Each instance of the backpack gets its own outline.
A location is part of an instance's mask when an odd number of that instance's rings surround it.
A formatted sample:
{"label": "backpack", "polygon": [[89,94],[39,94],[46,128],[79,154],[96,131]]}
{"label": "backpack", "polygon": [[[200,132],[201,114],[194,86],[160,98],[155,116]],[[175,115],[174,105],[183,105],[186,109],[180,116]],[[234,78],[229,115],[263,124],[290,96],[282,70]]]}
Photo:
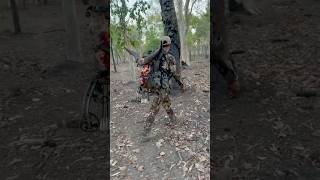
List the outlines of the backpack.
{"label": "backpack", "polygon": [[158,71],[154,71],[154,66],[162,66],[163,61],[165,61],[162,58],[162,54],[160,54],[156,61],[161,61],[159,62],[151,62],[148,64],[144,65],[142,72],[141,70],[140,82],[142,86],[143,87],[148,90],[163,89],[170,90],[170,87],[169,82],[170,78],[168,74],[162,70],[160,68]]}

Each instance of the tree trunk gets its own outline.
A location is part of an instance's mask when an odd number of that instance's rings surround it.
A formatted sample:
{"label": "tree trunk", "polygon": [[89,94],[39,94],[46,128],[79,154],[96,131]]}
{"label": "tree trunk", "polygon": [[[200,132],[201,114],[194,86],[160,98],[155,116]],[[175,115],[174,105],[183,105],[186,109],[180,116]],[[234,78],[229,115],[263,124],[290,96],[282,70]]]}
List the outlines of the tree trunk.
{"label": "tree trunk", "polygon": [[76,0],[62,0],[62,5],[64,17],[64,21],[66,32],[66,48],[67,60],[76,61],[82,61],[81,57],[80,40],[79,29],[76,12],[75,1]]}
{"label": "tree trunk", "polygon": [[171,39],[172,43],[171,47],[170,52],[175,58],[177,63],[177,74],[181,75],[180,51],[181,53],[180,45],[180,41],[178,28],[178,24],[173,0],[160,0],[161,11],[162,19],[164,26],[164,34],[169,36]]}
{"label": "tree trunk", "polygon": [[126,63],[126,55],[123,56],[123,61],[122,62],[123,64]]}
{"label": "tree trunk", "polygon": [[208,42],[207,47],[208,50],[207,51],[208,60],[210,61],[210,46]]}
{"label": "tree trunk", "polygon": [[117,54],[116,54],[115,58],[116,56],[116,65],[119,65],[120,60]]}
{"label": "tree trunk", "polygon": [[195,48],[197,48],[197,55],[199,59],[200,56],[200,45],[199,45]]}
{"label": "tree trunk", "polygon": [[122,62],[122,61],[119,51],[116,49],[115,49],[117,57],[117,64],[123,63]]}
{"label": "tree trunk", "polygon": [[112,45],[112,41],[109,43],[111,44],[110,48],[111,48],[112,57],[113,61],[114,71],[117,72],[115,58],[114,57],[114,53]]}
{"label": "tree trunk", "polygon": [[131,57],[128,57],[129,63],[130,76],[130,80],[132,81],[136,81],[137,77],[136,76],[136,66],[135,61],[133,56],[129,56]]}
{"label": "tree trunk", "polygon": [[205,50],[206,51],[205,45],[202,45],[202,55],[204,59],[206,55],[206,54]]}
{"label": "tree trunk", "polygon": [[204,56],[203,43],[201,46],[201,50],[200,48],[201,52],[201,58],[205,57]]}
{"label": "tree trunk", "polygon": [[14,27],[14,33],[16,34],[21,33],[20,23],[19,18],[18,10],[16,5],[16,1],[14,0],[10,0],[10,4],[12,12],[13,23]]}
{"label": "tree trunk", "polygon": [[188,55],[188,48],[186,40],[186,36],[188,32],[188,26],[187,21],[189,10],[188,12],[189,0],[188,0],[184,5],[183,0],[176,0],[177,6],[176,4],[177,10],[178,25],[179,31],[179,35],[181,47],[181,61],[184,61],[186,64],[191,65],[189,53]]}

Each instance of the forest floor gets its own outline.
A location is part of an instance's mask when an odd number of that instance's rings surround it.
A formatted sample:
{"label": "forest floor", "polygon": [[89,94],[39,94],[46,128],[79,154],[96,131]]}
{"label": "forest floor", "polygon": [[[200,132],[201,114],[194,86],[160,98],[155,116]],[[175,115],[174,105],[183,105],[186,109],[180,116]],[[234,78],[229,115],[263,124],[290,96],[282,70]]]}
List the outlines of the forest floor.
{"label": "forest floor", "polygon": [[183,75],[184,81],[187,91],[183,93],[176,90],[173,97],[171,96],[173,110],[177,116],[178,124],[176,128],[172,129],[164,124],[169,120],[163,108],[162,108],[157,116],[150,137],[145,141],[142,137],[142,133],[145,119],[149,112],[153,96],[150,97],[150,101],[146,105],[136,101],[137,82],[130,81],[129,69],[127,64],[118,67],[118,73],[111,73],[111,102],[112,106],[111,113],[111,176],[117,179],[209,179],[209,128],[210,120],[209,103],[210,99],[209,74],[209,60],[194,62],[192,68],[183,70]]}
{"label": "forest floor", "polygon": [[320,70],[320,26],[318,22],[320,22],[320,2],[312,0],[301,1],[295,0],[281,0],[273,3],[271,7],[264,14],[257,16],[249,16],[242,14],[233,15],[229,17],[231,51],[241,50],[245,53],[232,55],[238,67],[242,89],[240,96],[236,99],[229,99],[216,96],[213,105],[215,110],[212,114],[214,121],[214,137],[211,137],[214,145],[214,163],[217,179],[304,179],[320,179],[320,146],[319,142],[320,132]]}
{"label": "forest floor", "polygon": [[[213,151],[217,178],[227,178],[228,174],[234,179],[320,179],[320,145],[318,141],[320,134],[320,99],[319,95],[320,81],[319,67],[320,63],[320,25],[320,2],[315,0],[278,0],[267,13],[257,16],[249,16],[242,14],[233,15],[228,19],[231,24],[230,29],[231,50],[241,50],[245,52],[234,56],[239,71],[242,90],[239,98],[230,100],[218,95],[212,104],[216,108],[212,114],[214,121]],[[64,54],[64,34],[60,3],[49,1],[48,6],[32,6],[20,11],[20,18],[23,34],[13,35],[8,27],[11,27],[10,16],[4,16],[5,21],[0,20],[0,138],[0,179],[107,179],[107,137],[101,132],[86,133],[78,129],[75,122],[79,120],[83,95],[94,71],[92,60],[91,40],[84,15],[80,17],[81,37],[82,45],[85,63],[66,62]],[[135,97],[136,84],[127,80],[126,65],[120,65],[117,73],[112,73],[111,80],[111,174],[114,179],[156,179],[164,179],[193,179],[204,178],[208,172],[209,112],[209,95],[208,91],[209,75],[208,62],[203,60],[193,64],[192,68],[181,73],[191,87],[187,92],[173,96],[173,107],[181,123],[174,129],[169,129],[163,124],[167,119],[163,110],[158,115],[152,133],[156,136],[148,142],[141,143],[139,139],[145,117],[150,105],[131,102]],[[84,6],[79,6],[79,13],[84,13]]]}
{"label": "forest floor", "polygon": [[83,53],[85,62],[81,63],[66,61],[65,53],[64,28],[60,1],[48,1],[48,5],[27,5],[27,9],[21,9],[20,18],[22,33],[14,36],[11,32],[11,17],[8,13],[0,22],[0,99],[0,157],[0,179],[6,180],[21,179],[108,179],[107,168],[108,137],[102,132],[87,133],[82,131],[77,127],[79,122],[83,97],[91,78],[95,74],[92,51],[93,44],[91,43],[89,31],[87,26],[88,20],[84,17],[85,7],[79,4],[78,10],[81,32],[81,42],[88,42],[82,44]]}

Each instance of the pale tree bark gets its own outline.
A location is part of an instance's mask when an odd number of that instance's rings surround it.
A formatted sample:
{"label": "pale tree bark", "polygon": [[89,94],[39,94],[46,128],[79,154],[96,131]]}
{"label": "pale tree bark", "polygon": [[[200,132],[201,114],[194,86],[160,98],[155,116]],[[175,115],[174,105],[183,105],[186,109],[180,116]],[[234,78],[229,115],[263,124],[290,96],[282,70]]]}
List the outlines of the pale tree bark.
{"label": "pale tree bark", "polygon": [[181,46],[181,61],[185,62],[186,64],[191,65],[190,57],[189,52],[189,48],[187,44],[186,37],[188,33],[189,29],[189,24],[191,15],[193,8],[194,5],[197,0],[175,0],[176,4],[177,17],[178,19],[179,34]]}
{"label": "pale tree bark", "polygon": [[[122,34],[124,39],[125,47],[129,47],[130,49],[134,49],[131,44],[130,41],[127,29],[127,26],[128,22],[126,21],[126,17],[128,13],[127,4],[126,0],[120,0],[121,4],[121,10],[122,10],[119,16],[119,22],[122,29]],[[126,59],[128,59],[129,71],[130,80],[132,81],[136,81],[136,65],[134,61],[132,56],[127,56],[127,54],[124,58],[124,63]]]}
{"label": "pale tree bark", "polygon": [[82,62],[81,50],[80,45],[80,38],[79,27],[77,19],[75,0],[62,0],[62,6],[64,19],[64,23],[66,31],[65,35],[66,43],[66,50],[67,60]]}
{"label": "pale tree bark", "polygon": [[119,52],[118,49],[115,49],[116,54],[117,58],[117,64],[123,63],[123,61],[122,60]]}
{"label": "pale tree bark", "polygon": [[[186,20],[184,14],[184,5],[183,0],[175,0],[176,4],[177,16],[178,21],[179,35],[181,47],[181,61],[185,62],[186,64],[190,65],[190,58],[186,52],[188,51],[188,48],[186,44],[186,35],[187,31]],[[190,0],[186,0],[188,1]]]}
{"label": "pale tree bark", "polygon": [[[136,81],[137,77],[136,79],[136,64],[133,56],[130,55],[129,57],[128,55],[126,59],[128,59],[130,76],[130,80],[132,81]],[[134,49],[129,41],[128,34],[128,33],[126,30],[124,35],[126,44],[127,46],[133,49]]]}

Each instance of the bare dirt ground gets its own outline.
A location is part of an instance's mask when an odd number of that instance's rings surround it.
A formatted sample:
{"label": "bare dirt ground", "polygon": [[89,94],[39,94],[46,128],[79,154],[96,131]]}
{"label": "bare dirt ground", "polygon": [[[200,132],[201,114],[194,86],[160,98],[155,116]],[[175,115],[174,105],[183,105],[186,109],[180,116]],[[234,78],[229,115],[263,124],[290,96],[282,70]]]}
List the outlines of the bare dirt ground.
{"label": "bare dirt ground", "polygon": [[214,163],[217,174],[217,179],[310,179],[320,179],[320,146],[319,142],[320,122],[320,99],[319,95],[320,85],[320,55],[319,51],[320,43],[320,14],[318,10],[320,6],[320,2],[312,0],[303,1],[293,0],[281,0],[272,3],[272,8],[267,10],[268,13],[258,16],[248,16],[239,14],[232,16],[228,19],[231,24],[230,29],[231,50],[244,50],[243,54],[233,55],[239,70],[242,87],[242,92],[239,98],[231,100],[216,97],[213,103],[215,110],[212,114],[214,121],[214,130],[215,136],[211,137],[214,145]]}
{"label": "bare dirt ground", "polygon": [[185,93],[177,93],[172,97],[172,107],[177,116],[179,122],[177,128],[171,129],[164,124],[168,121],[165,111],[161,109],[154,124],[151,137],[148,142],[143,142],[141,134],[143,130],[144,122],[151,106],[151,102],[143,104],[132,101],[136,98],[137,82],[130,82],[128,67],[130,65],[124,64],[119,67],[119,73],[111,73],[111,101],[112,107],[111,112],[111,176],[115,179],[209,179],[209,125],[210,121],[209,104],[209,60],[203,60],[194,63],[191,69],[183,70],[182,75],[188,89]]}

